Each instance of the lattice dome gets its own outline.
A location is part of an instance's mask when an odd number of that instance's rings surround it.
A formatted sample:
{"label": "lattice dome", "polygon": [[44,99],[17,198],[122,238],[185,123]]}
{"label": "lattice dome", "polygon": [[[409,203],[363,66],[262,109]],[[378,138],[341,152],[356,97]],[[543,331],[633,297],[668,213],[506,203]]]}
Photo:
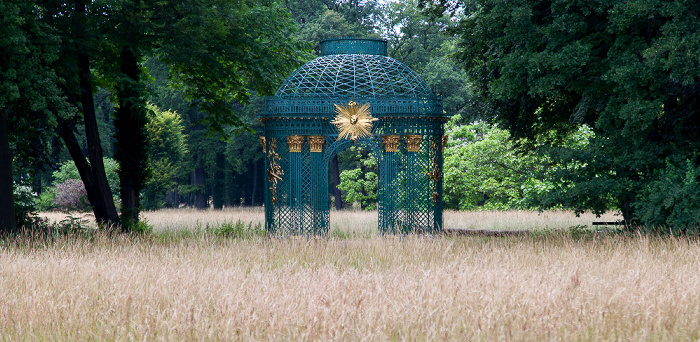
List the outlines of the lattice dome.
{"label": "lattice dome", "polygon": [[283,83],[274,96],[282,98],[310,97],[330,97],[381,98],[389,96],[396,97],[434,97],[433,93],[426,84],[417,74],[404,64],[392,58],[379,55],[353,54],[341,54],[318,57],[299,68]]}
{"label": "lattice dome", "polygon": [[322,56],[305,64],[292,73],[279,88],[275,95],[265,99],[265,111],[259,115],[262,119],[283,117],[292,118],[299,118],[312,116],[333,117],[335,112],[334,104],[345,103],[352,99],[366,103],[371,103],[371,111],[376,118],[412,115],[416,117],[443,117],[442,99],[434,94],[420,76],[403,63],[386,56],[387,42],[383,40],[346,38],[323,41],[320,46]]}

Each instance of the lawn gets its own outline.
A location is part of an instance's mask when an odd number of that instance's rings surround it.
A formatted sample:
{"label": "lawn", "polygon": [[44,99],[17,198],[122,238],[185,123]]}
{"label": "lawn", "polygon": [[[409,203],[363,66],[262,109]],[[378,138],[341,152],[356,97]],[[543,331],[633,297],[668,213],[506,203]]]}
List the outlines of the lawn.
{"label": "lawn", "polygon": [[700,336],[700,243],[695,238],[653,237],[643,235],[554,231],[610,218],[577,218],[563,212],[446,213],[446,226],[485,229],[536,229],[535,235],[510,237],[382,236],[376,233],[376,213],[352,212],[332,214],[332,232],[329,238],[266,238],[254,234],[239,238],[214,234],[211,228],[231,221],[260,222],[261,211],[230,209],[222,212],[181,210],[144,213],[155,233],[145,236],[105,235],[6,238],[0,241],[0,327],[3,340],[136,340],[159,341],[186,340],[485,340],[697,340]]}

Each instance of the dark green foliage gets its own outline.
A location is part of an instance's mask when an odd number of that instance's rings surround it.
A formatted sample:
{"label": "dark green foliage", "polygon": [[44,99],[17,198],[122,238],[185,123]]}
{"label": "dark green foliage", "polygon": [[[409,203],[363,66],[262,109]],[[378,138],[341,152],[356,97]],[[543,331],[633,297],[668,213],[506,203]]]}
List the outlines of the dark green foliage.
{"label": "dark green foliage", "polygon": [[320,41],[326,39],[346,37],[366,37],[379,38],[378,32],[380,24],[383,19],[383,8],[377,0],[361,1],[291,0],[286,0],[286,6],[301,29],[293,35],[301,41],[310,43],[317,48]]}
{"label": "dark green foliage", "polygon": [[[14,186],[23,187],[33,182],[36,171],[42,169],[51,158],[57,117],[68,115],[69,112],[57,89],[58,79],[49,65],[57,59],[59,38],[47,22],[43,8],[33,1],[2,1],[0,5],[0,62],[0,232],[9,232],[26,222],[31,209],[23,196],[28,192],[23,190],[15,191]],[[20,197],[15,199],[14,193]]]}
{"label": "dark green foliage", "polygon": [[209,132],[227,137],[230,132],[225,126],[237,129],[248,129],[247,125],[237,116],[232,114],[232,102],[248,102],[251,89],[260,94],[271,94],[287,72],[297,66],[305,57],[303,45],[290,38],[293,28],[293,22],[286,9],[274,0],[236,2],[228,0],[212,1],[191,1],[190,7],[183,5],[175,8],[173,14],[176,18],[167,18],[163,31],[165,38],[156,52],[159,59],[169,66],[171,81],[182,89],[186,99],[205,114],[200,120]]}
{"label": "dark green foliage", "polygon": [[[469,85],[467,83],[468,79],[465,72],[459,68],[452,60],[447,57],[433,57],[427,64],[423,70],[422,75],[429,87],[437,94],[443,96],[443,107],[446,112],[452,114],[458,114],[469,110],[470,100],[472,96]],[[469,115],[468,119],[478,119],[481,113],[474,115]],[[461,115],[464,117],[468,115]]]}
{"label": "dark green foliage", "polygon": [[[563,204],[578,211],[589,210],[603,212],[613,206],[621,210],[626,221],[650,225],[661,223],[685,230],[687,221],[676,218],[682,213],[692,214],[698,209],[698,202],[649,197],[650,191],[675,189],[689,195],[695,192],[698,176],[693,172],[700,164],[700,85],[700,4],[696,1],[527,1],[502,2],[481,0],[477,1],[424,1],[423,5],[433,14],[458,9],[465,12],[453,30],[460,38],[456,59],[476,82],[480,93],[495,109],[497,119],[517,138],[534,138],[553,130],[560,137],[577,129],[582,122],[594,128],[595,136],[587,148],[575,151],[557,148],[560,139],[555,136],[548,144],[554,163],[579,165],[576,169],[562,170],[556,175],[562,182],[550,199],[548,206]],[[651,208],[658,205],[666,208],[652,213]],[[687,180],[694,174],[697,180]]]}
{"label": "dark green foliage", "polygon": [[700,167],[689,160],[675,164],[668,161],[665,167],[656,171],[651,180],[641,192],[640,197],[646,200],[634,202],[635,209],[641,221],[646,223],[652,229],[663,230],[667,229],[674,233],[680,233],[684,232],[696,234],[700,233],[700,183]]}

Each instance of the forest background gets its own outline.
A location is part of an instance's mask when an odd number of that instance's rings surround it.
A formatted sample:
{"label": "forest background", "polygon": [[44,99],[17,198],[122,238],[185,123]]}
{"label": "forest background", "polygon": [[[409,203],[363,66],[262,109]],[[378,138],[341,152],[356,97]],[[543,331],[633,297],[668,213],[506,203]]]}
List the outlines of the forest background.
{"label": "forest background", "polygon": [[[98,222],[139,230],[138,210],[188,206],[201,209],[261,205],[263,197],[263,154],[257,139],[261,127],[254,116],[262,110],[263,96],[271,94],[294,68],[313,58],[320,40],[338,37],[370,37],[387,39],[391,56],[415,70],[444,101],[444,110],[454,118],[447,124],[448,145],[445,151],[445,208],[465,210],[494,209],[566,209],[578,212],[621,211],[626,222],[683,231],[696,230],[700,223],[699,89],[698,5],[688,1],[618,1],[583,3],[520,1],[509,4],[486,1],[355,1],[305,0],[278,2],[185,1],[178,3],[142,1],[78,1],[4,1],[3,75],[0,129],[4,119],[9,131],[2,156],[10,156],[12,195],[10,202],[19,226],[29,223],[35,210],[68,209],[93,210]],[[364,209],[377,208],[377,163],[367,151],[352,149],[339,154],[331,166],[329,199],[339,211],[356,203]],[[9,222],[5,204],[0,224]]]}

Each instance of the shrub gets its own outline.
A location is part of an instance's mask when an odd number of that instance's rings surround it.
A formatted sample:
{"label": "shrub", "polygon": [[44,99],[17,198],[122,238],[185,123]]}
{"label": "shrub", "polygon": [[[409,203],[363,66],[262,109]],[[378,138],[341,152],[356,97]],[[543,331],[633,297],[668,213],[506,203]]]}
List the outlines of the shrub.
{"label": "shrub", "polygon": [[32,190],[29,178],[22,177],[18,180],[14,181],[13,192],[16,219],[18,227],[27,227],[32,225],[36,220],[36,216],[34,202],[34,198],[36,197],[36,193]]}
{"label": "shrub", "polygon": [[61,183],[55,183],[55,197],[54,202],[57,207],[64,210],[87,210],[89,206],[86,191],[82,182],[74,179],[68,179]]}
{"label": "shrub", "polygon": [[[111,191],[116,200],[118,199],[120,187],[119,180],[117,172],[118,168],[118,164],[114,159],[108,158],[103,158],[107,180]],[[70,161],[63,162],[58,170],[53,173],[54,183],[63,183],[70,179],[71,180],[81,180],[77,169],[73,161],[69,160]]]}
{"label": "shrub", "polygon": [[51,187],[46,189],[40,193],[35,202],[37,211],[46,211],[56,209],[55,198],[55,188]]}

